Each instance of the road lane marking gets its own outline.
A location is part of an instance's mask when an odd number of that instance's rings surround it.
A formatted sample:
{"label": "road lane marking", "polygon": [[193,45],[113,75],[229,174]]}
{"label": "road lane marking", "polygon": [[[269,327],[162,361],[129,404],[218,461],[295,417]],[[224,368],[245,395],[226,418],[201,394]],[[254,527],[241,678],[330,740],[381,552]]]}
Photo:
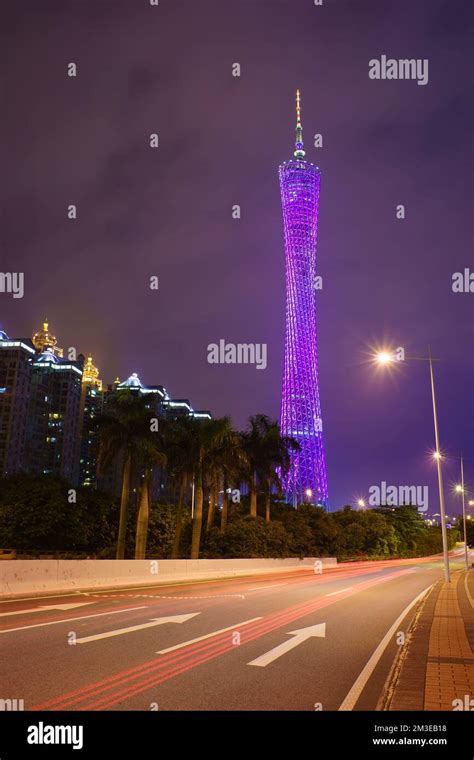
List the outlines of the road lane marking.
{"label": "road lane marking", "polygon": [[140,606],[142,607],[127,608],[119,610],[106,612],[83,616],[78,616],[71,618],[64,619],[29,625],[8,629],[0,630],[0,634],[25,630],[32,628],[42,627],[79,620],[95,618],[101,616],[118,614],[124,612],[146,609],[148,606]]}
{"label": "road lane marking", "polygon": [[114,630],[86,637],[76,639],[76,644],[82,644],[117,636],[169,623],[183,623],[200,614],[199,612],[187,614],[155,618],[146,623]]}
{"label": "road lane marking", "polygon": [[203,599],[226,598],[231,597],[245,599],[244,594],[231,594],[211,595],[199,596],[195,595],[185,596],[157,595],[159,594],[125,594],[115,593],[113,594],[100,594],[100,598],[140,598],[174,600],[199,600]]}
{"label": "road lane marking", "polygon": [[165,654],[179,649],[195,643],[212,637],[225,632],[238,629],[238,628],[256,621],[262,619],[262,617],[257,617],[252,619],[244,621],[210,633],[193,639],[156,652],[156,654]]}
{"label": "road lane marking", "polygon": [[324,638],[326,634],[326,623],[321,623],[287,633],[294,638],[292,638],[279,645],[247,664],[253,666],[264,667],[273,662],[287,652],[291,650],[308,639],[314,637]]}
{"label": "road lane marking", "polygon": [[464,582],[466,594],[470,603],[471,607],[473,607],[474,609],[474,600],[469,590],[468,585],[468,577],[469,571],[465,572]]}
{"label": "road lane marking", "polygon": [[[156,658],[85,686],[68,693],[64,693],[43,703],[32,706],[31,710],[61,710],[70,709],[72,705],[87,702],[87,709],[105,709],[159,684],[197,667],[235,649],[229,637],[224,643],[217,637],[213,642],[198,643],[179,653],[171,653],[160,658]],[[289,626],[295,621],[318,610],[338,603],[345,597],[341,596],[328,599],[320,597],[309,602],[299,603],[269,614],[242,630],[242,646],[276,629]],[[352,596],[380,584],[410,574],[411,570],[401,570],[375,579],[366,580],[354,588]],[[90,700],[97,697],[101,698],[91,705]],[[111,692],[105,697],[106,692]]]}
{"label": "road lane marking", "polygon": [[375,650],[348,693],[338,709],[341,711],[352,711],[368,681],[385,651],[393,636],[398,630],[400,624],[409,612],[432,588],[434,584],[432,584],[426,588],[406,607],[395,621]]}
{"label": "road lane marking", "polygon": [[0,613],[0,617],[12,616],[14,615],[27,614],[46,611],[53,610],[64,610],[64,611],[79,607],[85,606],[95,603],[93,602],[83,602],[81,603],[61,604],[53,605],[41,606],[34,608],[18,610]]}
{"label": "road lane marking", "polygon": [[354,588],[352,585],[351,587],[347,587],[343,589],[331,593],[324,595],[327,597],[335,596],[336,595],[353,589]]}
{"label": "road lane marking", "polygon": [[286,585],[288,585],[288,582],[285,583],[273,584],[269,586],[267,584],[266,586],[262,586],[246,590],[248,591],[248,592],[265,589],[269,589]]}

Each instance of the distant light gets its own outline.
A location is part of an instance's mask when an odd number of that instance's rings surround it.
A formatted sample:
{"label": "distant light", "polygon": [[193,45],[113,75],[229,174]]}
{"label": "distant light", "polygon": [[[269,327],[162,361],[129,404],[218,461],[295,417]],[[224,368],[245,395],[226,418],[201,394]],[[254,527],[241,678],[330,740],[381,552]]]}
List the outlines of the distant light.
{"label": "distant light", "polygon": [[359,507],[365,507],[365,501],[363,499],[359,499],[357,503]]}
{"label": "distant light", "polygon": [[455,488],[456,492],[461,493],[463,492],[463,490],[462,486],[458,484]]}
{"label": "distant light", "polygon": [[308,488],[309,489],[306,489],[305,493],[308,498],[310,498],[312,495],[312,490]]}
{"label": "distant light", "polygon": [[433,454],[433,458],[436,460],[442,459],[440,452],[436,451],[434,451]]}
{"label": "distant light", "polygon": [[387,351],[384,350],[377,353],[375,358],[378,363],[384,365],[389,363],[393,361],[393,357],[392,354]]}

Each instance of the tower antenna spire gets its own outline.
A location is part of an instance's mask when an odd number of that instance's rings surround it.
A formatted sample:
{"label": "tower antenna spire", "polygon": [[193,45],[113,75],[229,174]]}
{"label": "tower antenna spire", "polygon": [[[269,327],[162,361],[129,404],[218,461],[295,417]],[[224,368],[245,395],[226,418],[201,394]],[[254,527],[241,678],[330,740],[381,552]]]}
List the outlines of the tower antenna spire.
{"label": "tower antenna spire", "polygon": [[304,159],[305,153],[303,143],[303,133],[301,119],[301,96],[300,91],[301,90],[297,89],[296,94],[296,136],[294,156],[298,159]]}

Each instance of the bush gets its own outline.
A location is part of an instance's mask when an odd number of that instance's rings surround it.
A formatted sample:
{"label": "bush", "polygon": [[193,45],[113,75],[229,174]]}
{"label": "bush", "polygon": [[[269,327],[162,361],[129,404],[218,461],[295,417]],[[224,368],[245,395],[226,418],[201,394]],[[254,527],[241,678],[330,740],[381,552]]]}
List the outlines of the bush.
{"label": "bush", "polygon": [[[231,504],[227,532],[223,535],[216,526],[205,536],[206,514],[203,521],[201,557],[210,558],[240,558],[265,557],[269,558],[335,556],[340,559],[356,557],[378,558],[425,556],[442,552],[441,528],[427,525],[415,507],[407,506],[356,511],[348,506],[336,512],[328,513],[324,509],[305,504],[295,508],[276,502],[271,507],[272,520],[268,525],[262,517],[252,518],[248,515],[248,503]],[[113,497],[86,487],[75,489],[76,500],[70,501],[70,486],[59,478],[44,475],[34,476],[17,475],[0,479],[0,548],[14,548],[20,553],[75,552],[85,556],[104,558],[114,558],[119,516],[119,504]],[[169,558],[172,550],[176,519],[176,506],[167,504],[153,503],[150,509],[147,557]],[[126,535],[127,557],[134,557],[137,508],[132,496]],[[180,557],[189,557],[192,529],[189,510],[184,518],[180,552]],[[448,531],[448,544],[451,549],[460,538],[458,526]],[[470,539],[474,544],[473,526],[469,525]]]}

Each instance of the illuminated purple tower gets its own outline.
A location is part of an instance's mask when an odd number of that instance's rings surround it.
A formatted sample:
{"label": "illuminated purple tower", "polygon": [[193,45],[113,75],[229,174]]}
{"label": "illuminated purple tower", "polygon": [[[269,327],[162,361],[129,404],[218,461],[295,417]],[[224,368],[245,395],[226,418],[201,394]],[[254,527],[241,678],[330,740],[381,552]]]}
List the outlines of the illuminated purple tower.
{"label": "illuminated purple tower", "polygon": [[291,467],[284,481],[285,499],[294,505],[304,502],[328,506],[328,489],[319,388],[316,311],[316,257],[320,178],[320,170],[304,159],[299,89],[296,95],[296,110],[297,116],[294,158],[279,167],[279,172],[284,228],[286,275],[286,322],[284,368],[281,401],[280,423],[281,433],[297,440],[300,450],[291,454]]}

